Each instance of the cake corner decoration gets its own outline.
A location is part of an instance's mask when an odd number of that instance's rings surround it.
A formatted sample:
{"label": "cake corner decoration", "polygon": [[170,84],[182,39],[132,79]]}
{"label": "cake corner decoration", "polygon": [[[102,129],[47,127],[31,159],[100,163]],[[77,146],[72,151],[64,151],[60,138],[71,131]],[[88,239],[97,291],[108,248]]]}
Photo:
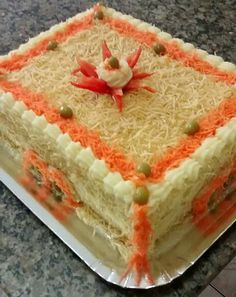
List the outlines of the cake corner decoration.
{"label": "cake corner decoration", "polygon": [[141,205],[137,203],[133,203],[133,233],[131,238],[133,247],[133,251],[129,259],[128,267],[121,277],[120,282],[128,276],[130,272],[135,272],[135,281],[137,286],[139,286],[142,279],[142,277],[146,277],[150,285],[154,285],[154,280],[151,269],[150,261],[148,257],[148,253],[151,241],[151,236],[153,232],[151,224],[147,214],[148,210],[148,204]]}
{"label": "cake corner decoration", "polygon": [[142,80],[153,75],[153,73],[141,72],[137,69],[134,68],[138,61],[142,51],[142,48],[140,47],[132,54],[126,59],[122,59],[118,60],[115,56],[113,56],[105,40],[102,44],[102,52],[103,60],[98,67],[91,64],[86,61],[81,59],[77,59],[79,66],[72,71],[72,75],[76,76],[77,80],[71,83],[74,87],[85,89],[101,94],[107,94],[111,95],[113,99],[116,103],[119,110],[121,113],[123,106],[123,96],[125,92],[137,90],[141,88],[146,90],[152,93],[156,93],[156,90],[146,85],[141,84]]}

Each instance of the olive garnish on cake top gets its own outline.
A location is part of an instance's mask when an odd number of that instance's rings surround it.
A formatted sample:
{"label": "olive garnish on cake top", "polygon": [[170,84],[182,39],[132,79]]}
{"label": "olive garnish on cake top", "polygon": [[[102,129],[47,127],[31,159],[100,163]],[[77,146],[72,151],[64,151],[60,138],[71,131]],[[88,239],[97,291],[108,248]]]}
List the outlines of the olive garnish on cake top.
{"label": "olive garnish on cake top", "polygon": [[119,66],[119,61],[116,57],[112,56],[107,60],[107,65],[108,65],[113,69],[119,69],[120,65]]}
{"label": "olive garnish on cake top", "polygon": [[60,107],[59,113],[60,111],[60,116],[64,118],[71,118],[73,117],[73,113],[72,109],[68,106],[64,104]]}
{"label": "olive garnish on cake top", "polygon": [[196,120],[192,120],[188,122],[187,121],[184,131],[184,133],[188,135],[192,135],[198,132],[200,128],[199,124]]}
{"label": "olive garnish on cake top", "polygon": [[136,69],[134,69],[138,61],[142,51],[142,48],[140,47],[130,56],[126,59],[119,59],[113,56],[105,41],[103,41],[102,46],[102,52],[103,60],[98,67],[91,64],[86,61],[78,59],[79,66],[71,73],[77,77],[77,81],[70,83],[77,88],[85,89],[101,94],[107,94],[111,95],[114,100],[117,104],[118,109],[121,113],[123,106],[123,96],[125,92],[137,90],[142,88],[152,93],[157,92],[154,89],[141,83],[142,80],[152,75],[152,73],[140,72]]}
{"label": "olive garnish on cake top", "polygon": [[95,12],[94,17],[95,19],[102,20],[104,19],[104,14],[100,9],[99,11]]}
{"label": "olive garnish on cake top", "polygon": [[47,46],[47,50],[55,50],[58,46],[58,42],[54,41],[49,41],[48,45]]}
{"label": "olive garnish on cake top", "polygon": [[158,55],[164,55],[166,53],[166,49],[164,45],[159,43],[156,43],[153,47],[154,52]]}

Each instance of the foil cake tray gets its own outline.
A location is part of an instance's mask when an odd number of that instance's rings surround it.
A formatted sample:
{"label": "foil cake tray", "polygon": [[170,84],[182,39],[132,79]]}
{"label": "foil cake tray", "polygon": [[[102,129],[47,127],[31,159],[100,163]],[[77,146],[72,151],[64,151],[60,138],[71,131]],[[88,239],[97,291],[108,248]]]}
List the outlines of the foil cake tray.
{"label": "foil cake tray", "polygon": [[56,219],[45,205],[38,202],[31,193],[28,192],[18,181],[21,171],[19,164],[8,155],[7,151],[0,147],[0,179],[29,209],[50,229],[76,254],[98,275],[108,282],[126,288],[146,289],[164,285],[169,283],[180,276],[200,258],[209,248],[236,220],[236,211],[219,225],[218,229],[212,234],[207,236],[200,233],[191,223],[187,222],[180,226],[176,226],[175,230],[166,236],[164,242],[159,242],[158,247],[159,252],[157,257],[153,260],[154,284],[150,285],[147,279],[144,277],[138,287],[135,281],[135,276],[132,272],[126,278],[121,281],[121,274],[126,270],[126,266],[116,250],[109,244],[109,236],[100,232],[86,225],[73,213],[63,222]]}

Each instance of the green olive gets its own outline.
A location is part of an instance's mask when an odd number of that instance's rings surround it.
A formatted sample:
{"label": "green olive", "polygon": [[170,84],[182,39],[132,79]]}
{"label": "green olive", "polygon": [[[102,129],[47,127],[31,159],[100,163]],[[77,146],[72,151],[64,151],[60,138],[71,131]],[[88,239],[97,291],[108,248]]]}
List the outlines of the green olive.
{"label": "green olive", "polygon": [[120,65],[119,66],[119,61],[116,57],[112,56],[108,59],[108,64],[114,69],[118,69]]}
{"label": "green olive", "polygon": [[51,192],[55,201],[60,202],[63,200],[64,196],[64,194],[60,188],[54,183],[52,185]]}
{"label": "green olive", "polygon": [[213,193],[210,198],[208,202],[208,208],[209,212],[215,212],[217,209],[219,203],[218,199],[219,201],[219,192],[217,191]]}
{"label": "green olive", "polygon": [[99,20],[103,20],[104,18],[104,13],[100,10],[98,11],[94,14],[94,18]]}
{"label": "green olive", "polygon": [[66,105],[62,105],[60,108],[60,113],[61,117],[66,118],[72,118],[73,114],[73,113],[72,109],[68,106]]}
{"label": "green olive", "polygon": [[35,180],[36,184],[40,187],[42,185],[43,181],[42,175],[38,168],[32,165],[29,170],[30,174],[32,175]]}
{"label": "green olive", "polygon": [[47,50],[54,50],[58,47],[58,43],[55,41],[49,41],[48,45],[47,46]]}
{"label": "green olive", "polygon": [[149,197],[149,192],[146,186],[140,186],[139,188],[138,186],[134,195],[134,199],[133,197],[134,202],[140,205],[144,205],[147,204]]}
{"label": "green olive", "polygon": [[137,172],[139,173],[143,173],[146,177],[150,176],[151,172],[151,168],[149,164],[147,163],[142,163],[138,165],[137,168]]}
{"label": "green olive", "polygon": [[184,131],[184,133],[188,135],[192,135],[199,131],[200,127],[197,121],[195,120],[191,120],[193,121],[189,121],[186,125]]}
{"label": "green olive", "polygon": [[154,50],[156,54],[160,55],[164,55],[166,53],[166,49],[162,44],[158,43],[157,43],[153,46],[153,50]]}

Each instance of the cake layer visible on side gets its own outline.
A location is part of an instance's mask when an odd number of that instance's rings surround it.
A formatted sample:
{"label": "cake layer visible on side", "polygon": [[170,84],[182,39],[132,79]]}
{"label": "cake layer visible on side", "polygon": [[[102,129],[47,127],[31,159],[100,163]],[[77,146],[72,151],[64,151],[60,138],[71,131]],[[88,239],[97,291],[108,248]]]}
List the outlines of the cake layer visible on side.
{"label": "cake layer visible on side", "polygon": [[[7,95],[11,103],[8,107],[4,105],[0,112],[1,116],[1,134],[4,139],[10,142],[22,153],[28,149],[33,149],[49,164],[62,170],[71,182],[84,203],[88,205],[98,215],[113,228],[120,230],[120,234],[128,238],[132,232],[131,209],[132,195],[131,188],[120,187],[118,183],[122,183],[122,179],[118,173],[109,173],[108,169],[104,173],[99,168],[97,172],[92,164],[96,164],[96,160],[86,162],[87,154],[82,156],[83,163],[77,159],[82,147],[69,144],[71,141],[67,139],[66,135],[62,136],[60,130],[57,130],[55,125],[47,124],[46,120],[41,117],[36,116],[32,111],[24,110],[24,106],[21,102],[16,101],[9,95]],[[191,216],[192,201],[211,179],[219,173],[221,169],[231,162],[236,154],[236,136],[234,132],[236,127],[236,119],[233,119],[224,127],[218,129],[216,135],[205,140],[200,148],[195,151],[191,158],[183,161],[180,167],[168,171],[165,176],[164,180],[156,184],[149,184],[148,187],[150,191],[149,215],[150,221],[153,227],[153,241],[162,238],[174,226],[182,221],[184,217]],[[130,182],[125,182],[128,186]],[[30,139],[27,138],[30,133]],[[99,173],[103,174],[99,177]]]}

